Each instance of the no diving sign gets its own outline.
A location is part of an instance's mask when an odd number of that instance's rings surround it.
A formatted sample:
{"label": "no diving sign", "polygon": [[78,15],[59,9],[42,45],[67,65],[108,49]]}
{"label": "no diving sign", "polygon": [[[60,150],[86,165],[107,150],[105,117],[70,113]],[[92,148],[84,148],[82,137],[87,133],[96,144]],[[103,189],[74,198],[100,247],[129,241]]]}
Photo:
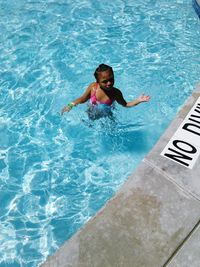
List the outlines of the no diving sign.
{"label": "no diving sign", "polygon": [[168,158],[169,159],[186,167],[192,169],[196,161],[200,154],[200,96],[184,120],[166,146],[162,152],[161,155]]}

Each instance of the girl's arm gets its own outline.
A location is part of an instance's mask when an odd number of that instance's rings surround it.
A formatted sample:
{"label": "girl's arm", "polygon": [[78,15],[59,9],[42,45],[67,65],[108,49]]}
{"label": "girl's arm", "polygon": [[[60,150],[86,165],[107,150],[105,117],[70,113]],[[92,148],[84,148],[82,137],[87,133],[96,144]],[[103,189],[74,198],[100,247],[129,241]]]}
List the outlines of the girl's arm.
{"label": "girl's arm", "polygon": [[125,107],[130,107],[135,106],[143,102],[148,102],[150,100],[150,96],[143,95],[143,94],[136,99],[132,101],[128,102],[127,103],[123,96],[122,92],[118,89],[114,89],[116,90],[115,93],[115,100],[121,105]]}
{"label": "girl's arm", "polygon": [[92,87],[93,84],[90,84],[90,85],[86,90],[82,96],[76,99],[63,108],[61,112],[61,114],[62,116],[64,112],[68,112],[75,106],[79,104],[85,103],[90,97],[91,93]]}
{"label": "girl's arm", "polygon": [[148,94],[147,96],[143,94],[140,96],[135,100],[128,102],[127,101],[126,107],[130,107],[135,106],[143,102],[148,102],[150,100],[150,96]]}

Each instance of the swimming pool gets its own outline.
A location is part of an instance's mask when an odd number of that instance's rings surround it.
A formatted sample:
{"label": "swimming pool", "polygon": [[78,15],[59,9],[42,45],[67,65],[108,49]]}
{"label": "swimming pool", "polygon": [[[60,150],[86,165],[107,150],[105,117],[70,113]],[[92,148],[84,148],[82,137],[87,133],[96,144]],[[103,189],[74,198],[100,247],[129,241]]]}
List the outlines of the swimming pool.
{"label": "swimming pool", "polygon": [[[0,237],[0,267],[36,266],[73,234],[92,216],[97,212],[134,170],[144,156],[153,146],[175,115],[177,111],[192,91],[199,79],[199,49],[200,25],[191,3],[185,0],[155,1],[116,1],[112,3],[101,1],[35,1],[24,1],[20,0],[16,2],[0,0],[0,28],[2,41],[0,45],[0,88],[1,92],[0,101],[1,134],[0,143],[1,148],[0,161]],[[116,87],[121,88],[126,99],[130,100],[144,92],[152,96],[152,101],[128,110],[116,105],[115,114],[117,123],[111,123],[107,118],[93,122],[89,121],[85,113],[86,105],[79,106],[63,117],[58,114],[64,105],[82,93],[89,83],[93,81],[93,73],[96,66],[102,62],[112,65],[116,78]]]}

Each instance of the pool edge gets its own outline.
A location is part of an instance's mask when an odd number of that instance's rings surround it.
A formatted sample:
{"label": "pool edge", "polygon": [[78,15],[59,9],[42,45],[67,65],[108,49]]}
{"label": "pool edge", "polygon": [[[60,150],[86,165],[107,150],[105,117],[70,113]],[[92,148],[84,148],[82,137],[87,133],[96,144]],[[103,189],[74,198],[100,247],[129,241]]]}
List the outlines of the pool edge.
{"label": "pool edge", "polygon": [[[186,244],[191,241],[190,237],[196,233],[195,230],[199,224],[200,214],[200,186],[194,182],[198,180],[200,172],[200,158],[198,158],[193,169],[188,169],[160,155],[162,151],[200,95],[200,82],[187,100],[163,135],[134,172],[111,200],[84,226],[69,240],[42,264],[41,267],[87,267],[104,266],[109,267],[118,266],[116,267],[167,266],[173,264],[173,260],[177,257],[180,262],[182,257],[180,251],[183,251]],[[185,254],[187,254],[187,248]]]}
{"label": "pool edge", "polygon": [[200,19],[200,0],[193,0],[192,2],[194,10],[196,11],[196,13]]}

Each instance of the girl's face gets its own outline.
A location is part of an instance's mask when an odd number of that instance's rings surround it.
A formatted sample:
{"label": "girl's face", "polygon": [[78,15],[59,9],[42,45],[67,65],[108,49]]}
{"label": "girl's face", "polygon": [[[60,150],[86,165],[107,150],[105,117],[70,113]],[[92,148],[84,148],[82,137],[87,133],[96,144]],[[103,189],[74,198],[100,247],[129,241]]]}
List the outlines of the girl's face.
{"label": "girl's face", "polygon": [[111,90],[113,88],[114,82],[114,74],[112,70],[106,70],[108,71],[99,72],[98,75],[98,82],[101,89],[106,90]]}

